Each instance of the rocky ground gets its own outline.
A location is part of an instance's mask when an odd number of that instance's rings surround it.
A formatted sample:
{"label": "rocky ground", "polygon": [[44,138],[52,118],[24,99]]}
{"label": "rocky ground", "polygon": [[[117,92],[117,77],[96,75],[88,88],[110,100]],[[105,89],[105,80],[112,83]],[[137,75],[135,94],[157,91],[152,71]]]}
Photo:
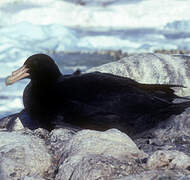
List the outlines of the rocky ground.
{"label": "rocky ground", "polygon": [[176,49],[172,50],[155,50],[154,53],[158,53],[167,54],[190,54],[190,50],[181,50]]}
{"label": "rocky ground", "polygon": [[[91,130],[81,130],[68,127],[54,130],[50,132],[40,128],[33,130],[28,129],[29,126],[22,124],[18,113],[0,120],[0,180],[37,180],[51,180],[110,180],[163,180],[167,179],[178,180],[190,180],[190,108],[187,108],[181,115],[174,115],[166,121],[162,121],[154,128],[135,137],[130,137],[126,134],[116,129],[110,129],[103,132]],[[138,80],[139,76],[141,81],[145,80],[149,82],[172,83],[179,83],[183,82],[187,87],[185,91],[177,90],[178,94],[183,95],[188,95],[189,91],[188,82],[189,73],[185,72],[190,63],[186,57],[182,56],[175,56],[150,53],[152,54],[142,54],[126,57],[120,60],[90,70],[90,71],[97,70],[108,72],[124,76],[129,76]],[[145,62],[150,61],[148,66]],[[149,79],[145,76],[149,74]]]}

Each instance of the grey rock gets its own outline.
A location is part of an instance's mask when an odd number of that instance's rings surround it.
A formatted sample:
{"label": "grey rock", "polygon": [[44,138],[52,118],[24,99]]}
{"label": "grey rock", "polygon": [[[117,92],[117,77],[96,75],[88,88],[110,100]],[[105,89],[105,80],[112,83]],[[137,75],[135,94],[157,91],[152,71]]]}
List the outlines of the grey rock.
{"label": "grey rock", "polygon": [[151,169],[157,169],[161,168],[172,169],[177,169],[186,170],[190,172],[188,169],[190,168],[190,157],[183,153],[184,152],[174,151],[165,151],[161,150],[163,151],[157,151],[152,154],[149,158],[147,164],[148,168]]}
{"label": "grey rock", "polygon": [[49,150],[50,148],[55,161],[59,161],[59,160],[61,157],[67,144],[72,138],[76,133],[76,131],[69,129],[56,129],[52,131],[51,132],[47,141],[46,142],[49,146]]}
{"label": "grey rock", "polygon": [[[93,154],[98,154],[111,156],[115,158],[122,159],[126,157],[128,157],[136,159],[141,158],[145,158],[146,154],[142,151],[140,151],[136,145],[131,139],[130,137],[120,131],[116,129],[111,129],[103,132],[92,130],[84,130],[80,131],[73,136],[67,144],[66,148],[63,151],[68,152],[73,155],[78,154],[82,155]],[[118,148],[113,148],[116,147]]]}
{"label": "grey rock", "polygon": [[41,139],[45,140],[46,141],[49,137],[50,132],[48,130],[41,128],[37,128],[39,129],[32,130],[34,131],[27,129],[24,130],[31,133],[29,134],[39,137]]}
{"label": "grey rock", "polygon": [[11,131],[15,131],[24,129],[24,127],[20,119],[18,114],[15,114],[11,115],[7,117],[0,119],[0,129],[8,130]]}
{"label": "grey rock", "polygon": [[174,150],[183,152],[189,156],[190,156],[190,125],[189,127],[190,121],[190,108],[187,108],[184,112],[179,115],[175,116],[174,115],[170,117],[167,121],[162,121],[154,128],[149,130],[149,131],[142,133],[136,140],[135,138],[135,142],[138,146],[140,148],[150,155],[154,152],[158,150]]}
{"label": "grey rock", "polygon": [[69,168],[70,167],[68,163],[67,164],[63,164],[63,166],[56,177],[56,180],[68,180],[66,179],[73,180],[79,179],[82,180],[87,180],[104,179],[108,180],[117,178],[131,174],[134,174],[142,172],[144,170],[143,165],[137,162],[133,159],[130,159],[126,158],[123,160],[119,160],[110,156],[106,156],[95,154],[90,154],[88,155],[83,157],[75,167],[72,172],[72,174]]}
{"label": "grey rock", "polygon": [[[95,174],[99,177],[106,173],[108,178],[112,176],[108,171],[112,168],[107,166],[108,169],[104,170],[104,165],[105,167],[106,162],[116,161],[126,161],[129,159],[133,160],[142,159],[148,156],[142,151],[140,151],[133,141],[125,134],[115,129],[111,129],[104,132],[95,131],[91,130],[82,130],[75,134],[65,146],[62,156],[59,163],[59,170],[56,179],[76,179],[73,177],[82,177],[82,176],[90,178],[90,173],[94,178]],[[100,162],[101,165],[96,169],[95,167],[97,163],[98,159],[102,159],[107,158],[104,163]],[[87,159],[92,159],[92,163],[87,166],[85,166]],[[78,175],[74,173],[76,173],[76,169],[81,170],[79,169],[84,169]],[[95,168],[98,173],[92,172],[90,171]],[[137,163],[133,163],[132,167],[131,169],[135,167]],[[114,163],[113,167],[121,163]]]}
{"label": "grey rock", "polygon": [[43,178],[38,176],[34,177],[25,176],[23,180],[46,180]]}
{"label": "grey rock", "polygon": [[1,119],[0,120],[0,129],[3,129],[11,131],[16,130],[20,130],[25,128],[25,127],[33,130],[39,127],[37,123],[29,117],[29,115],[25,110],[24,108],[21,112],[14,114],[8,116]]}
{"label": "grey rock", "polygon": [[177,135],[180,133],[184,135],[189,135],[190,133],[190,108],[186,108],[184,112],[179,115],[173,116],[166,122],[165,123],[163,122],[159,124],[157,130],[154,131],[155,134],[161,138],[161,137],[165,136],[165,133],[172,134],[176,136]]}
{"label": "grey rock", "polygon": [[14,131],[20,130],[24,129],[24,127],[20,119],[19,118],[18,116],[13,122],[13,123],[10,124],[9,129],[9,130]]}
{"label": "grey rock", "polygon": [[12,115],[5,117],[1,119],[0,120],[0,129],[8,130],[10,126],[11,127],[14,126],[14,122],[15,120],[18,116],[18,114],[12,114]]}
{"label": "grey rock", "polygon": [[0,176],[4,177],[4,179],[8,179],[15,180],[23,178],[26,176],[31,177],[35,176],[34,177],[38,176],[43,177],[50,167],[51,165],[51,157],[48,152],[45,145],[44,141],[37,137],[30,134],[25,133],[25,131],[12,132],[8,132],[0,131]]}
{"label": "grey rock", "polygon": [[190,180],[190,175],[185,175],[177,171],[173,171],[169,170],[166,171],[162,170],[154,170],[150,171],[146,171],[138,174],[129,175],[125,177],[113,179],[116,180]]}
{"label": "grey rock", "polygon": [[59,141],[62,142],[66,142],[70,140],[76,133],[76,131],[67,129],[65,129],[59,128],[61,129],[56,129],[51,131],[50,136],[50,140],[51,142],[55,142]]}
{"label": "grey rock", "polygon": [[150,53],[146,54],[138,54],[127,57],[125,57],[120,60],[116,62],[107,63],[107,64],[97,67],[92,68],[87,72],[98,71],[103,72],[110,73],[134,79],[139,82],[143,83],[158,84],[176,84],[183,85],[187,88],[175,88],[177,94],[181,96],[190,96],[190,56],[181,56],[161,54]]}

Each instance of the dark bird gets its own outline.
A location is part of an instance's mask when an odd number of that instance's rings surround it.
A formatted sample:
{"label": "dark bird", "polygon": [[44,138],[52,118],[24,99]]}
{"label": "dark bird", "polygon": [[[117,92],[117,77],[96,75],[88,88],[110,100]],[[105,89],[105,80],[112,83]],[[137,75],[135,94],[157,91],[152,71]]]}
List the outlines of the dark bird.
{"label": "dark bird", "polygon": [[153,127],[159,122],[167,119],[172,115],[182,113],[190,104],[189,102],[176,104],[172,102],[173,100],[180,97],[174,94],[173,87],[184,87],[181,85],[147,84],[139,83],[129,78],[117,76],[112,74],[98,72],[86,73],[83,74],[78,71],[78,72],[68,75],[62,75],[58,67],[50,57],[44,54],[37,54],[29,57],[21,68],[13,72],[11,76],[7,77],[6,82],[7,85],[11,84],[23,78],[30,78],[31,80],[24,90],[23,99],[24,106],[30,117],[37,122],[40,127],[50,130],[56,127],[62,126],[66,123],[79,127],[84,128],[100,130],[105,130],[111,128],[116,128],[121,130],[130,135],[135,135]]}

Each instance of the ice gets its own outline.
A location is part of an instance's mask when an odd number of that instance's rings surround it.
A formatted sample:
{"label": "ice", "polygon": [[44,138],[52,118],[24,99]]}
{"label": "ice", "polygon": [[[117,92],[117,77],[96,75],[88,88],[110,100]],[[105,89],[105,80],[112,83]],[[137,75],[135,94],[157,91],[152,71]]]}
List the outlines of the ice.
{"label": "ice", "polygon": [[16,113],[20,111],[23,108],[23,104],[22,99],[23,91],[25,87],[28,82],[28,80],[23,80],[18,83],[14,84],[14,86],[5,86],[4,80],[5,80],[4,78],[0,78],[0,118],[8,114]]}
{"label": "ice", "polygon": [[[91,50],[95,49],[99,50],[104,49],[110,49],[117,50],[122,49],[124,51],[130,51],[130,48],[137,48],[141,45],[138,43],[132,42],[128,40],[123,40],[119,38],[110,36],[107,37],[105,36],[89,37],[87,36],[83,38],[82,38],[78,44],[78,46],[83,47],[88,47],[90,51]],[[105,43],[102,43],[103,42]]]}
{"label": "ice", "polygon": [[[43,53],[52,54],[49,52],[74,51],[119,50],[125,51],[129,53],[140,52],[151,52],[157,49],[190,49],[190,35],[189,31],[190,23],[190,4],[188,0],[132,0],[81,0],[81,4],[76,0],[2,0],[0,2],[0,94],[0,116],[6,112],[16,112],[22,108],[22,93],[26,83],[25,81],[15,84],[11,87],[4,87],[4,78],[17,68],[22,65],[26,58],[35,53]],[[67,71],[67,67],[64,66],[64,70]]]}
{"label": "ice", "polygon": [[[90,2],[86,0],[87,6],[74,3],[69,3],[76,1],[46,0],[4,0],[0,2],[0,34],[1,38],[0,45],[0,65],[3,65],[11,70],[20,66],[29,55],[40,52],[56,51],[64,51],[97,50],[101,49],[108,50],[112,49],[116,50],[121,49],[130,52],[142,52],[151,51],[164,48],[169,49],[173,49],[181,48],[185,49],[189,48],[189,40],[183,41],[179,39],[189,38],[190,34],[179,34],[179,32],[188,32],[190,21],[190,4],[185,1],[172,0],[164,1],[166,0],[155,1],[151,0],[131,1],[112,1],[108,0],[102,1],[96,0],[94,6],[88,6]],[[7,73],[0,66],[0,70],[4,77]],[[99,32],[99,34],[89,34],[92,29],[94,33]],[[117,35],[109,33],[116,31]],[[79,30],[84,33],[78,33]],[[107,4],[101,4],[101,2]]]}
{"label": "ice", "polygon": [[[40,53],[50,51],[60,51],[72,49],[76,48],[75,45],[77,41],[73,31],[61,25],[35,25],[27,22],[23,22],[15,25],[10,25],[0,29],[0,34],[1,38],[0,45],[0,64],[3,63],[0,67],[1,73],[7,65],[10,69],[19,67],[24,61],[29,56],[34,53]],[[3,77],[7,75],[7,73],[2,73]]]}
{"label": "ice", "polygon": [[178,32],[190,32],[190,20],[182,20],[180,21],[174,21],[169,23],[165,25],[164,29],[169,31]]}
{"label": "ice", "polygon": [[[64,50],[64,47],[66,46],[72,47],[76,41],[75,35],[73,34],[72,30],[68,30],[67,28],[62,25],[53,25],[55,24],[49,25],[35,25],[27,22],[23,22],[15,25],[6,26],[5,28],[0,28],[0,33],[2,37],[1,42],[0,42],[2,46],[1,47],[5,48],[5,46],[8,48],[13,47],[22,48],[28,50],[33,51],[50,48],[52,50],[56,50],[51,48],[58,46],[62,46],[62,50]],[[55,39],[56,41],[53,40]]]}
{"label": "ice", "polygon": [[[0,9],[6,9],[6,6],[10,7],[11,4],[11,9],[19,9],[19,11],[2,11],[0,14],[1,24],[16,24],[20,22],[26,21],[35,24],[61,24],[66,26],[85,27],[92,27],[97,28],[102,27],[106,28],[141,27],[154,27],[158,28],[162,27],[168,23],[173,21],[180,20],[189,20],[190,16],[190,10],[189,12],[190,4],[188,1],[170,0],[162,0],[156,1],[152,0],[134,1],[137,3],[129,3],[113,4],[106,6],[87,6],[75,4],[64,1],[57,0],[39,1],[32,0],[26,1],[17,1],[17,3],[10,3],[11,1],[6,0],[1,4]],[[9,21],[5,21],[7,14],[9,17]]]}
{"label": "ice", "polygon": [[[8,102],[7,100],[6,103],[4,106],[0,106],[0,112],[5,111],[9,110],[7,109],[11,109],[15,110],[13,109],[17,110],[23,107],[23,105],[21,99],[22,98],[16,98],[12,100],[11,98]],[[4,104],[3,102],[2,104]]]}

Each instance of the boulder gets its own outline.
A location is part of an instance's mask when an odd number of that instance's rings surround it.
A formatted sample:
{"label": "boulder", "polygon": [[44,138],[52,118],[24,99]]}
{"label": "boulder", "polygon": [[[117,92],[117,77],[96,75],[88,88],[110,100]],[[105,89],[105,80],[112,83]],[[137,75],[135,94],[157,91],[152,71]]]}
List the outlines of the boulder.
{"label": "boulder", "polygon": [[189,71],[190,67],[190,58],[189,56],[181,55],[182,56],[175,55],[171,55],[151,53],[145,53],[143,54],[137,54],[122,58],[122,59],[116,62],[113,62],[105,64],[101,66],[92,68],[87,71],[88,72],[98,71],[102,72],[111,73],[117,75],[131,78],[137,81],[142,83],[155,84],[174,84],[183,85],[187,88],[175,88],[176,92],[177,95],[184,96],[190,96],[190,75]]}
{"label": "boulder", "polygon": [[21,179],[26,177],[30,178],[39,177],[43,178],[48,171],[51,165],[51,157],[45,145],[45,142],[41,139],[31,134],[27,134],[27,132],[25,131],[11,132],[0,131],[0,174],[1,180],[5,180],[9,179],[14,180]]}
{"label": "boulder", "polygon": [[145,171],[141,173],[137,174],[133,174],[128,176],[123,177],[114,179],[115,180],[188,180],[190,179],[190,175],[185,175],[177,171],[165,170],[151,170],[149,171]]}
{"label": "boulder", "polygon": [[[66,143],[64,147],[62,156],[59,162],[59,168],[58,173],[56,177],[57,180],[62,179],[80,179],[85,176],[87,180],[90,176],[99,178],[105,175],[108,179],[113,177],[113,171],[120,173],[124,173],[123,169],[128,169],[126,173],[130,174],[129,173],[133,171],[132,169],[140,169],[136,160],[143,159],[147,157],[147,156],[144,152],[139,150],[135,143],[125,134],[115,129],[111,129],[104,132],[95,131],[91,130],[83,130],[78,132]],[[124,163],[124,168],[120,168]]]}
{"label": "boulder", "polygon": [[187,170],[190,174],[190,157],[185,154],[182,152],[172,150],[168,151],[164,150],[166,151],[161,150],[153,153],[149,158],[147,164],[150,169],[157,169],[162,168],[171,169],[175,169]]}

